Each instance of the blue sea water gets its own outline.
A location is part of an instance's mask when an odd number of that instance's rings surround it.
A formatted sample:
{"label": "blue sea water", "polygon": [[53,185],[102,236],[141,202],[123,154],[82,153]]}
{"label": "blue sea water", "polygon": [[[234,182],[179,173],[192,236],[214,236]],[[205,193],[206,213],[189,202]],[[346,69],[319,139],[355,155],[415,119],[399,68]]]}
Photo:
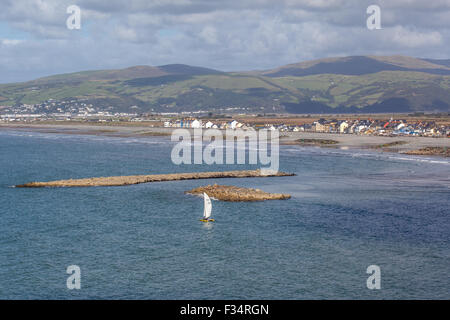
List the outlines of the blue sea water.
{"label": "blue sea water", "polygon": [[[279,169],[297,174],[293,177],[174,181],[115,187],[71,188],[14,188],[10,186],[26,182],[101,176],[243,169],[253,167],[247,165],[225,166],[187,165],[175,166],[169,158],[173,143],[162,137],[126,138],[11,131],[0,131],[0,299],[9,299],[325,299],[448,299],[450,290],[450,160],[441,158],[428,158],[364,151],[281,146]],[[247,203],[213,201],[213,215],[217,222],[205,224],[199,221],[203,210],[203,201],[200,197],[184,194],[185,190],[212,183],[261,188],[266,191],[292,194],[290,200]],[[81,269],[81,290],[68,290],[66,267],[77,264]],[[368,265],[378,265],[381,270],[381,290],[369,290],[366,285]]]}

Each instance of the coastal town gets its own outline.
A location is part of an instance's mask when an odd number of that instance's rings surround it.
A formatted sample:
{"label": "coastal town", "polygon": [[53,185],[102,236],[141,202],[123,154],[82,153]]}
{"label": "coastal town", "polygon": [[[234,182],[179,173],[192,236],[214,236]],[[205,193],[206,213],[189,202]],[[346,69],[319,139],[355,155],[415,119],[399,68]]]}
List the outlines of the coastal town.
{"label": "coastal town", "polygon": [[[110,123],[115,124],[138,123],[152,127],[176,128],[233,129],[278,130],[282,132],[311,132],[341,134],[372,135],[385,136],[414,136],[437,137],[450,137],[450,121],[444,121],[440,123],[434,120],[413,118],[401,115],[397,118],[393,115],[384,118],[372,116],[363,117],[359,115],[342,115],[337,119],[334,114],[315,119],[309,115],[302,121],[296,119],[297,115],[288,116],[284,115],[267,118],[261,115],[215,115],[210,114],[196,116],[192,114],[162,114],[114,113],[106,111],[97,111],[92,106],[82,105],[81,108],[67,111],[59,110],[49,113],[36,113],[36,106],[30,105],[25,108],[21,107],[19,112],[12,107],[2,107],[0,115],[0,123],[7,124],[19,123],[76,122],[106,124]],[[27,114],[22,110],[28,110]]]}
{"label": "coastal town", "polygon": [[244,129],[277,130],[281,132],[314,132],[325,133],[348,134],[358,134],[388,136],[400,136],[404,135],[415,136],[442,137],[450,137],[450,126],[440,125],[433,121],[423,121],[410,123],[405,119],[395,119],[391,118],[387,120],[357,119],[352,120],[320,119],[312,123],[296,125],[290,125],[282,123],[278,124],[266,123],[262,121],[259,123],[248,123],[240,122],[236,120],[215,122],[210,120],[204,121],[194,118],[186,118],[163,122],[165,127],[203,128],[226,129]]}

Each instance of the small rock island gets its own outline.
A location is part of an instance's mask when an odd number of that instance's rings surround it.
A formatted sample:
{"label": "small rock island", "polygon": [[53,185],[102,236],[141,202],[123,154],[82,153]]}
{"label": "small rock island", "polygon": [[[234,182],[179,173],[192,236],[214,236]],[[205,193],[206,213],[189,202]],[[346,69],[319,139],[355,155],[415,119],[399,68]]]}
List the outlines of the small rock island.
{"label": "small rock island", "polygon": [[268,193],[263,191],[259,189],[247,188],[232,186],[220,185],[214,184],[200,187],[184,192],[190,194],[201,194],[205,193],[214,198],[219,200],[226,201],[231,201],[235,202],[244,201],[253,201],[276,200],[284,200],[292,197],[288,194]]}

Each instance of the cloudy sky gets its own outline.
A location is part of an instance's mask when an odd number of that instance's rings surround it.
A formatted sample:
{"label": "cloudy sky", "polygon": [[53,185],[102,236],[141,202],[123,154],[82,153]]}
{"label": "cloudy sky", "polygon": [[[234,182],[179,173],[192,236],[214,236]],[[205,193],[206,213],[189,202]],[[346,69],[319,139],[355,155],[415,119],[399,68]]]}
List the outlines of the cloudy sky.
{"label": "cloudy sky", "polygon": [[[10,0],[0,0],[0,83],[28,80],[47,75],[85,70],[119,68],[137,65],[160,65],[174,63],[182,63],[231,71],[273,68],[285,64],[324,57],[368,54],[383,55],[398,54],[430,58],[450,58],[450,0],[229,0]],[[377,4],[381,9],[381,30],[369,30],[366,25],[368,5]],[[69,30],[66,25],[67,9],[72,4],[81,8],[81,30]]]}

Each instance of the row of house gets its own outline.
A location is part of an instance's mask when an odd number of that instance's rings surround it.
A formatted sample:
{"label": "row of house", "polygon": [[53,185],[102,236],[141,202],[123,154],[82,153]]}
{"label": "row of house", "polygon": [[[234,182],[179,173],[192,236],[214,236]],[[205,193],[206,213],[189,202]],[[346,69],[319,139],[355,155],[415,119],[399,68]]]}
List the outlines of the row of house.
{"label": "row of house", "polygon": [[403,119],[396,120],[392,119],[388,120],[373,120],[369,119],[347,120],[338,120],[334,119],[328,120],[324,119],[320,119],[311,125],[311,131],[322,132],[348,134],[384,135],[403,135],[426,136],[448,136],[450,133],[450,126],[438,125],[433,121],[420,121],[409,123]]}
{"label": "row of house", "polygon": [[232,120],[228,122],[219,122],[215,123],[211,121],[204,122],[201,120],[194,118],[185,118],[172,121],[164,121],[164,127],[179,128],[200,128],[211,129],[209,128],[216,129],[249,129],[250,126],[235,120]]}
{"label": "row of house", "polygon": [[164,127],[181,128],[196,128],[233,129],[247,129],[252,128],[258,130],[278,130],[282,132],[317,132],[326,133],[349,134],[382,135],[390,136],[395,135],[434,136],[450,136],[450,126],[437,125],[434,121],[421,121],[410,123],[403,119],[397,120],[392,119],[388,120],[380,120],[362,119],[352,120],[320,119],[314,122],[300,125],[272,124],[268,123],[254,124],[243,123],[236,120],[232,120],[228,122],[219,122],[215,123],[210,120],[203,122],[202,120],[194,118],[185,118],[181,119],[164,122]]}

